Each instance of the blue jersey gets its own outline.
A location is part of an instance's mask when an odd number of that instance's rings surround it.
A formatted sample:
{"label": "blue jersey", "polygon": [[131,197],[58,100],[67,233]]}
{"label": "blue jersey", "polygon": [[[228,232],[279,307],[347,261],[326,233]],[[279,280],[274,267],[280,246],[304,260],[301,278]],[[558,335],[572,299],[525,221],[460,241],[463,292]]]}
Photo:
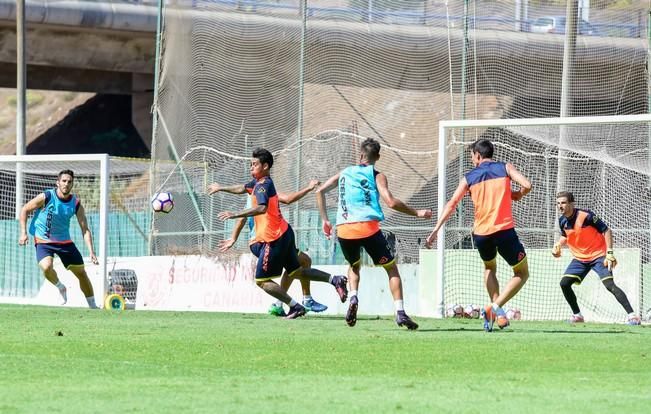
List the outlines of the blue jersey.
{"label": "blue jersey", "polygon": [[49,189],[44,192],[45,196],[45,202],[43,206],[35,211],[34,216],[30,224],[29,233],[34,236],[37,243],[71,243],[70,230],[70,219],[77,213],[80,203],[76,195],[71,195],[68,200],[64,200],[58,197],[56,189]]}
{"label": "blue jersey", "polygon": [[358,165],[345,168],[340,174],[338,183],[339,193],[339,202],[336,220],[337,225],[350,223],[374,221],[382,221],[384,217],[379,201],[379,194],[375,178],[377,174],[373,165]]}
{"label": "blue jersey", "polygon": [[[254,241],[256,237],[255,227],[255,223],[254,219],[252,216],[248,217],[247,218],[247,225],[249,229],[249,240]],[[247,200],[245,208],[248,209],[252,207],[252,204],[251,197],[247,197]]]}

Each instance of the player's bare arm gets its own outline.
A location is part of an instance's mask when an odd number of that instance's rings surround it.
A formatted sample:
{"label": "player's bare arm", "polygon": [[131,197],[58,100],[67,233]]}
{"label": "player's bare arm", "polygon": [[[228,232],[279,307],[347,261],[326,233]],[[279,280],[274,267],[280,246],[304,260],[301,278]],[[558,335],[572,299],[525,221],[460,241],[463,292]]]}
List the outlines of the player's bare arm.
{"label": "player's bare arm", "polygon": [[245,186],[241,184],[230,186],[223,186],[218,183],[211,183],[207,188],[208,194],[211,195],[218,192],[225,192],[233,194],[244,194],[246,191]]}
{"label": "player's bare arm", "polygon": [[224,221],[228,219],[244,217],[249,217],[258,215],[266,213],[267,209],[267,205],[260,205],[244,210],[238,213],[229,212],[229,211],[222,212],[218,214],[218,218]]}
{"label": "player's bare arm", "polygon": [[316,190],[316,196],[317,204],[322,222],[322,229],[327,238],[330,238],[332,231],[332,225],[329,220],[327,214],[327,209],[326,205],[325,194],[332,189],[337,186],[339,178],[339,174],[336,174],[328,179],[328,180]]}
{"label": "player's bare arm", "polygon": [[380,172],[376,177],[376,182],[380,196],[387,206],[392,209],[401,212],[405,214],[422,218],[429,218],[433,215],[430,209],[425,209],[417,210],[407,205],[402,201],[394,196],[389,189],[388,181],[386,175]]}
{"label": "player's bare arm", "polygon": [[431,248],[436,240],[438,232],[443,225],[449,218],[455,210],[458,204],[470,189],[464,176],[460,181],[458,186],[453,194],[452,198],[448,201],[440,215],[434,228],[426,240],[426,247]]}
{"label": "player's bare arm", "polygon": [[239,237],[248,219],[243,217],[239,219],[234,227],[230,238],[225,240],[220,241],[218,246],[220,252],[224,252],[231,248],[235,243]]}
{"label": "player's bare arm", "polygon": [[93,244],[92,235],[90,229],[88,225],[87,220],[83,206],[80,204],[77,211],[76,216],[81,229],[82,234],[84,238],[85,243],[90,253],[90,258],[92,263],[96,265],[100,263],[99,262],[96,256],[93,248]]}
{"label": "player's bare arm", "polygon": [[532,187],[531,183],[522,173],[518,171],[516,167],[507,162],[506,167],[507,172],[511,179],[519,185],[520,189],[516,191],[512,191],[512,200],[517,201],[519,200],[531,191]]}
{"label": "player's bare arm", "polygon": [[285,204],[291,204],[301,199],[308,194],[313,190],[320,184],[319,180],[311,180],[306,187],[298,191],[291,193],[286,194],[284,193],[277,193],[279,202]]}
{"label": "player's bare arm", "polygon": [[40,193],[35,197],[28,202],[22,207],[19,217],[20,232],[19,241],[18,240],[19,245],[26,245],[28,241],[27,228],[26,230],[27,217],[30,213],[39,208],[43,207],[45,203],[45,193]]}
{"label": "player's bare arm", "polygon": [[610,271],[616,266],[618,262],[614,255],[613,248],[613,239],[612,232],[609,227],[603,234],[605,239],[606,247],[606,256],[604,260],[604,264]]}

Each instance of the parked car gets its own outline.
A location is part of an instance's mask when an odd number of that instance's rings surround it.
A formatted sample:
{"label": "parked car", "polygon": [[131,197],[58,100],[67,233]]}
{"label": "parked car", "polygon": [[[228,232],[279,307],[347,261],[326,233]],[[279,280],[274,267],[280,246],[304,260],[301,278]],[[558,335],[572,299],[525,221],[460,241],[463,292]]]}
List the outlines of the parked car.
{"label": "parked car", "polygon": [[[535,20],[530,27],[530,31],[536,33],[546,33],[565,34],[566,20],[566,16],[542,16]],[[579,35],[599,36],[602,34],[594,26],[585,20],[581,19],[579,23]]]}

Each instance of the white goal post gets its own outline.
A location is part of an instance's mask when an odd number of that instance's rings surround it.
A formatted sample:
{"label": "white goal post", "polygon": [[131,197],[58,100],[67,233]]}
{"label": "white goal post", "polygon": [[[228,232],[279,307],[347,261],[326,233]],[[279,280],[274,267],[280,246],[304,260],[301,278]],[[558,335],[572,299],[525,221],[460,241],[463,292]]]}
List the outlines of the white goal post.
{"label": "white goal post", "polygon": [[[99,262],[99,273],[102,277],[103,284],[99,293],[96,288],[95,296],[100,307],[107,290],[106,284],[107,266],[107,228],[108,224],[110,163],[108,154],[62,154],[60,155],[0,155],[0,170],[9,175],[3,178],[4,204],[12,198],[15,205],[15,219],[17,220],[21,208],[27,201],[46,189],[45,185],[54,187],[57,175],[60,170],[69,168],[75,172],[75,186],[72,191],[76,193],[81,190],[78,177],[86,175],[98,178],[98,189],[99,197],[97,207],[99,215],[99,233],[93,236]],[[31,191],[27,191],[30,174],[41,177],[38,182],[33,180]],[[9,210],[5,204],[5,219],[10,215]],[[17,244],[17,239],[4,242]],[[38,266],[34,260],[33,267]],[[12,187],[16,192],[11,194]],[[15,178],[10,176],[15,174]]]}
{"label": "white goal post", "polygon": [[[573,191],[578,207],[593,210],[613,229],[615,250],[621,252],[623,259],[615,272],[615,281],[622,286],[636,312],[644,312],[651,303],[645,303],[644,273],[649,274],[651,230],[651,208],[648,202],[651,185],[651,114],[638,115],[516,119],[448,120],[439,122],[438,161],[438,211],[440,215],[463,174],[471,168],[467,145],[480,138],[487,138],[495,144],[497,161],[511,162],[532,181],[534,191],[522,200],[513,204],[516,228],[528,254],[531,277],[521,292],[512,300],[522,309],[523,319],[559,319],[569,314],[569,308],[560,295],[559,281],[570,254],[564,251],[562,260],[554,261],[548,251],[558,233],[557,215],[555,209],[555,193],[564,190]],[[476,252],[469,256],[474,247],[470,235],[473,221],[472,204],[465,198],[458,211],[439,232],[436,257],[436,315],[445,316],[446,305],[489,301],[483,285],[481,260]],[[577,291],[580,306],[592,315],[591,320],[607,322],[624,320],[623,310],[593,276],[589,276]],[[511,275],[509,267],[499,264],[498,276],[501,287]],[[450,286],[460,279],[464,280],[457,286]]]}

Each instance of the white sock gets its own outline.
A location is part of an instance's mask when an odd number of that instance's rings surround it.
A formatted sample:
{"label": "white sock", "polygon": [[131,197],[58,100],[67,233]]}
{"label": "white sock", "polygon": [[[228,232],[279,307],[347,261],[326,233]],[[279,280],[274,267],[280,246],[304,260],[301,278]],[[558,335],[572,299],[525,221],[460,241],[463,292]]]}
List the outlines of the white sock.
{"label": "white sock", "polygon": [[97,307],[94,296],[89,296],[91,297],[86,297],[86,298],[89,308],[93,309]]}
{"label": "white sock", "polygon": [[55,286],[57,287],[63,299],[62,305],[67,303],[67,290],[65,286],[59,280]]}
{"label": "white sock", "polygon": [[298,303],[293,299],[292,298],[289,304],[290,307],[292,307],[296,305]]}
{"label": "white sock", "polygon": [[574,316],[581,317],[583,317],[581,312],[574,314]]}
{"label": "white sock", "polygon": [[636,317],[637,316],[635,312],[632,312],[628,314],[628,316],[629,318],[634,317]]}
{"label": "white sock", "polygon": [[278,307],[282,307],[283,303],[282,301],[278,300],[273,304]]}
{"label": "white sock", "polygon": [[497,304],[496,303],[492,303],[491,306],[494,312],[498,315],[505,315],[505,311]]}
{"label": "white sock", "polygon": [[404,300],[395,300],[394,303],[394,305],[396,312],[399,311],[404,311]]}
{"label": "white sock", "polygon": [[304,302],[309,301],[313,299],[311,295],[304,295],[303,300]]}
{"label": "white sock", "polygon": [[329,280],[330,283],[332,283],[333,279],[335,276],[334,275],[330,275]]}
{"label": "white sock", "polygon": [[349,297],[356,296],[358,295],[358,291],[356,290],[350,290],[349,293]]}

